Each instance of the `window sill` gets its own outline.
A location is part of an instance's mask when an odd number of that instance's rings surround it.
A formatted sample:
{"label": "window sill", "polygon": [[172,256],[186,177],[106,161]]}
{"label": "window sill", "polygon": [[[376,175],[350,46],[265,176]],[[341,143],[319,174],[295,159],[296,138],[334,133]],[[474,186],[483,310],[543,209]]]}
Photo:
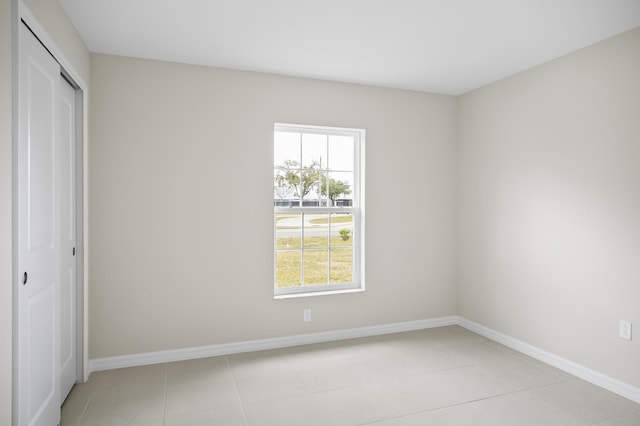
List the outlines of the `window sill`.
{"label": "window sill", "polygon": [[274,300],[278,300],[300,298],[318,296],[335,295],[339,294],[358,293],[362,293],[366,290],[363,288],[357,288],[353,289],[345,289],[335,290],[319,291],[300,293],[283,294],[279,295],[274,295]]}

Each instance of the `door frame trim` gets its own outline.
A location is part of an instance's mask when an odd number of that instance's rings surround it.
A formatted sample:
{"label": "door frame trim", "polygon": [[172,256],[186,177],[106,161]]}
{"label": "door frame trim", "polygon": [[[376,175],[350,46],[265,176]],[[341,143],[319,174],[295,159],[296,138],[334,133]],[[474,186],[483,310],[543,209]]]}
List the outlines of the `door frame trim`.
{"label": "door frame trim", "polygon": [[88,342],[88,285],[89,281],[88,254],[89,242],[88,221],[88,85],[35,16],[22,0],[11,0],[11,50],[12,72],[11,78],[12,94],[12,250],[12,398],[12,418],[17,421],[17,383],[18,378],[16,366],[18,329],[18,295],[19,281],[17,244],[18,240],[17,223],[18,217],[18,166],[17,156],[19,140],[18,124],[19,42],[19,29],[23,22],[40,41],[60,65],[62,74],[70,81],[76,90],[76,244],[76,279],[77,301],[76,305],[77,331],[76,335],[77,365],[76,377],[79,382],[84,382],[89,378]]}

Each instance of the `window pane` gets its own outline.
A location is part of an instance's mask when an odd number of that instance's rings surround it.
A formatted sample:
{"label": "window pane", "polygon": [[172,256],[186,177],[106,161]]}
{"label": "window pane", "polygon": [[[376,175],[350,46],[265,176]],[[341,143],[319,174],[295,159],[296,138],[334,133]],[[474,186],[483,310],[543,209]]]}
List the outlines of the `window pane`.
{"label": "window pane", "polygon": [[277,130],[274,134],[274,166],[280,166],[284,165],[286,161],[296,161],[299,166],[300,163],[301,156],[300,149],[300,140],[301,136],[299,133],[289,132],[279,132]]}
{"label": "window pane", "polygon": [[354,173],[346,172],[329,172],[328,177],[328,184],[323,184],[323,191],[325,191],[330,201],[331,206],[352,206],[354,187]]}
{"label": "window pane", "polygon": [[355,145],[354,138],[350,136],[329,135],[329,154],[330,156],[328,165],[330,170],[343,171],[354,171],[354,147]]}
{"label": "window pane", "polygon": [[325,213],[318,214],[304,214],[304,248],[328,248],[329,226],[329,215]]}
{"label": "window pane", "polygon": [[276,249],[283,249],[300,248],[301,246],[302,230],[302,214],[276,214]]}
{"label": "window pane", "polygon": [[290,251],[276,251],[276,287],[282,287],[301,286],[301,262],[302,252],[298,250],[294,250]]}
{"label": "window pane", "polygon": [[331,221],[330,233],[331,237],[331,247],[352,247],[354,235],[353,226],[353,216],[348,212],[347,214],[331,214]]}
{"label": "window pane", "polygon": [[330,279],[330,283],[348,283],[353,282],[353,277],[352,273],[353,267],[353,250],[349,248],[340,248],[338,249],[331,249]]}
{"label": "window pane", "polygon": [[274,170],[274,206],[285,207],[294,206],[298,206],[299,204],[296,200],[296,195],[294,191],[288,183],[286,176],[286,173],[282,170]]}
{"label": "window pane", "polygon": [[283,204],[288,205],[299,205],[301,186],[301,171],[295,167],[295,165],[289,162],[284,165],[275,167],[274,174],[274,204],[279,205]]}
{"label": "window pane", "polygon": [[312,167],[314,170],[327,169],[327,135],[321,134],[302,134],[302,167]]}
{"label": "window pane", "polygon": [[304,250],[304,276],[303,281],[304,285],[328,284],[328,250]]}
{"label": "window pane", "polygon": [[300,133],[284,132],[274,132],[274,205],[278,206],[289,205],[299,205],[299,200],[301,196],[301,170],[300,161],[301,157],[300,144],[301,137]]}
{"label": "window pane", "polygon": [[304,201],[303,205],[309,207],[326,206],[327,204],[325,195],[320,189],[322,188],[323,176],[321,172],[310,168],[307,168],[302,171],[304,191]]}

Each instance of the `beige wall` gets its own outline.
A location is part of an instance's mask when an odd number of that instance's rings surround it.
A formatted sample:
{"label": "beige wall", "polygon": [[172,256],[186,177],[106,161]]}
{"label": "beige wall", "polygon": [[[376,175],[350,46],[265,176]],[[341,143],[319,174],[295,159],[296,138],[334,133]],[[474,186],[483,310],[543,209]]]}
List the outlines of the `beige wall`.
{"label": "beige wall", "polygon": [[[454,258],[454,137],[455,101],[453,97],[101,55],[92,55],[91,186],[90,358],[97,358],[439,317],[455,313]],[[273,301],[272,132],[274,122],[366,128],[366,262],[367,289],[365,293]],[[313,308],[313,322],[303,323],[303,308]]]}
{"label": "beige wall", "polygon": [[12,226],[11,222],[12,200],[12,185],[11,94],[11,0],[0,0],[0,425],[7,425],[11,424],[12,362],[12,288],[11,280],[12,272]]}
{"label": "beige wall", "polygon": [[618,320],[627,319],[640,326],[640,28],[459,97],[460,224],[459,312],[462,316],[635,386],[640,386],[640,337],[628,342],[618,337]]}

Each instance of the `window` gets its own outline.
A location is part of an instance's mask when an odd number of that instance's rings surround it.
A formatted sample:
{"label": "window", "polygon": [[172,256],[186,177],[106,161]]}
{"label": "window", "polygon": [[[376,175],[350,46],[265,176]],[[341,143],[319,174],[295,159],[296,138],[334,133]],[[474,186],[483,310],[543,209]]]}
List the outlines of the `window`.
{"label": "window", "polygon": [[308,126],[276,124],[274,130],[274,293],[278,297],[359,290],[363,289],[363,187],[364,130]]}

